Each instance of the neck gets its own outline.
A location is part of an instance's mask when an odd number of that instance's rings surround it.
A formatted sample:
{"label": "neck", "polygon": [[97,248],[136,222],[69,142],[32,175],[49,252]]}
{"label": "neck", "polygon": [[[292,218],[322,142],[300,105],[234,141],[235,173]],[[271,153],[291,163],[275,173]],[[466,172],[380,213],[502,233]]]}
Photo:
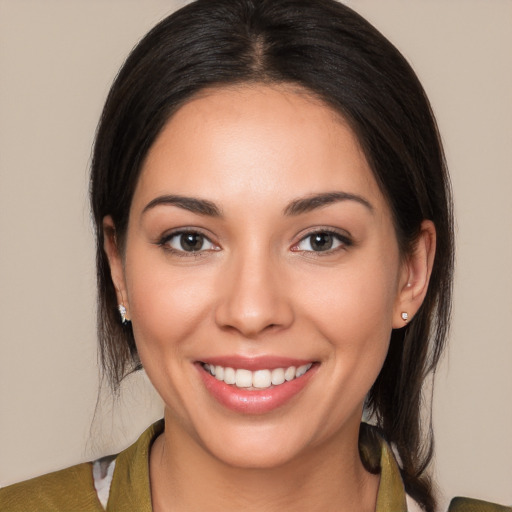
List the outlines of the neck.
{"label": "neck", "polygon": [[323,512],[374,511],[379,481],[378,476],[367,473],[361,463],[358,451],[358,428],[347,438],[346,432],[334,437],[278,467],[260,469],[233,467],[222,462],[207,451],[180,426],[170,415],[166,413],[166,425],[164,433],[153,444],[150,457],[150,473],[153,508],[154,512],[194,512],[199,511],[222,512],[239,509],[249,512],[256,511],[274,512],[285,510],[303,510]]}

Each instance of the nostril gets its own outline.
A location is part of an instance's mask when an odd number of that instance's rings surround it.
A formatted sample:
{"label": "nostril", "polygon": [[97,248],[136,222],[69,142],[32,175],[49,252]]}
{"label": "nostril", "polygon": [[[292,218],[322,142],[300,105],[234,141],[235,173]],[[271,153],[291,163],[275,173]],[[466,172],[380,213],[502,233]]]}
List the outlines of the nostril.
{"label": "nostril", "polygon": [[247,275],[238,273],[236,282],[224,283],[221,294],[214,309],[215,323],[226,332],[236,331],[249,338],[256,338],[264,332],[268,333],[275,332],[290,325],[293,321],[294,316],[289,298],[281,293],[277,286],[266,280],[248,280]]}

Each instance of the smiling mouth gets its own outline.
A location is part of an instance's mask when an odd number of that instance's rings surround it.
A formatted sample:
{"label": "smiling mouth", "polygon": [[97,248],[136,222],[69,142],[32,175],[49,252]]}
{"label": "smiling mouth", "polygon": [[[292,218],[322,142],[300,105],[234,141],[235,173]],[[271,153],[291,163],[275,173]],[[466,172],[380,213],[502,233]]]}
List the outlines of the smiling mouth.
{"label": "smiling mouth", "polygon": [[306,374],[314,364],[310,363],[298,367],[290,366],[285,368],[263,369],[252,371],[245,369],[235,369],[231,367],[225,367],[218,365],[211,365],[207,363],[201,363],[204,370],[218,380],[238,388],[246,390],[260,390],[278,386],[285,383],[299,378]]}

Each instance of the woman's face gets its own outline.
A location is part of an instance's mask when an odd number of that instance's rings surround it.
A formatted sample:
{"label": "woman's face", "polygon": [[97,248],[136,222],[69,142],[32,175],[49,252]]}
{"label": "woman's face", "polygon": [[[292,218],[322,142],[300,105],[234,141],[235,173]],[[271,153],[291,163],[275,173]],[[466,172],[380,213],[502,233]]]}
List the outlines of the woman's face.
{"label": "woman's face", "polygon": [[304,92],[285,86],[254,85],[207,90],[180,108],[163,129],[147,156],[131,205],[123,265],[113,263],[113,274],[131,318],[138,351],[146,372],[166,404],[166,420],[205,451],[232,465],[257,467],[274,467],[331,441],[357,436],[363,401],[383,365],[392,328],[403,325],[400,316],[409,271],[401,262],[390,211],[351,129],[335,112]]}

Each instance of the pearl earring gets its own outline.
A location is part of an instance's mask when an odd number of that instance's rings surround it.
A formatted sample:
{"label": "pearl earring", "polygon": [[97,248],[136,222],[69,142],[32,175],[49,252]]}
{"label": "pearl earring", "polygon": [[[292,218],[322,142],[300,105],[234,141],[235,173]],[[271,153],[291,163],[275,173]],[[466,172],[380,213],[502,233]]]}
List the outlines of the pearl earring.
{"label": "pearl earring", "polygon": [[406,323],[408,322],[409,318],[409,316],[407,312],[402,312],[401,315],[402,320]]}

